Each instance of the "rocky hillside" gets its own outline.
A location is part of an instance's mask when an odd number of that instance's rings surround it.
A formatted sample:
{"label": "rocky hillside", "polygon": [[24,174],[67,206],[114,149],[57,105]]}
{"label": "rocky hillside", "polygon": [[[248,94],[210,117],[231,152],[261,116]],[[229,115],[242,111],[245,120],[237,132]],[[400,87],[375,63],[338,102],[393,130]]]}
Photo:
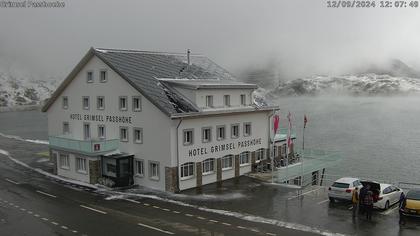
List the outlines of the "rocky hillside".
{"label": "rocky hillside", "polygon": [[58,81],[54,79],[42,80],[32,80],[28,78],[18,77],[8,73],[4,73],[0,72],[0,108],[11,108],[28,105],[40,105],[45,99],[49,98],[58,85]]}

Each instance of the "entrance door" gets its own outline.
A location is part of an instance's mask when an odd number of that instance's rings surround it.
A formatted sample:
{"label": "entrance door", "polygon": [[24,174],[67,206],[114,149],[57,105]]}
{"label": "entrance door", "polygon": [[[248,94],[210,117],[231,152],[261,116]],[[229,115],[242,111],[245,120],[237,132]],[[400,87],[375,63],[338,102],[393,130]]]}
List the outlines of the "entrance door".
{"label": "entrance door", "polygon": [[120,184],[123,186],[128,186],[133,184],[133,157],[130,157],[126,158],[117,160],[119,161],[119,170]]}

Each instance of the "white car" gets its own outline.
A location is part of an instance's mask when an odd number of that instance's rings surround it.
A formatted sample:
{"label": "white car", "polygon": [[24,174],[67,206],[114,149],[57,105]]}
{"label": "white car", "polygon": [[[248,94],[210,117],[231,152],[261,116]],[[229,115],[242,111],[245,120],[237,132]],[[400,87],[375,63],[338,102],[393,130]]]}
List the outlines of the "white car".
{"label": "white car", "polygon": [[388,184],[380,183],[380,191],[379,196],[377,200],[378,201],[374,203],[374,207],[377,208],[383,209],[387,209],[391,206],[399,202],[401,195],[402,193],[403,195],[403,190],[392,185]]}
{"label": "white car", "polygon": [[336,200],[346,200],[351,201],[352,199],[352,194],[353,190],[357,187],[358,187],[359,191],[363,186],[361,182],[358,178],[346,177],[337,180],[329,187],[328,196],[330,201],[333,202]]}

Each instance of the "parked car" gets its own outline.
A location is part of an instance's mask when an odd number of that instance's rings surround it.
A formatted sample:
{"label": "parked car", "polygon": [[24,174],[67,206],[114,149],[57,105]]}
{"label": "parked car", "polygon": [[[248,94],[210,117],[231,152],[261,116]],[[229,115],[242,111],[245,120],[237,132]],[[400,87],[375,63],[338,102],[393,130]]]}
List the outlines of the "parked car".
{"label": "parked car", "polygon": [[401,220],[405,217],[409,216],[410,217],[420,217],[420,189],[411,189],[406,194],[399,211]]}
{"label": "parked car", "polygon": [[336,200],[342,200],[351,201],[352,197],[352,193],[355,188],[358,187],[359,189],[363,186],[361,182],[358,178],[346,177],[336,180],[329,188],[328,195],[330,202],[334,202]]}
{"label": "parked car", "polygon": [[[387,209],[391,206],[399,202],[400,198],[403,193],[403,190],[392,185],[388,184],[380,183],[380,189],[379,194],[375,200],[374,205],[375,208],[383,209]],[[363,180],[362,183],[363,185]]]}

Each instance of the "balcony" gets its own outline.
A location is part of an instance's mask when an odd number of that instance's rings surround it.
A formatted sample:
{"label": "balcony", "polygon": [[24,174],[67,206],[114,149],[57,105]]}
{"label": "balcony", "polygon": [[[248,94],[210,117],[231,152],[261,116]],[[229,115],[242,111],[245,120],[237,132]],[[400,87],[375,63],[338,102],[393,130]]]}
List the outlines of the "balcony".
{"label": "balcony", "polygon": [[60,149],[92,156],[93,155],[99,155],[116,150],[119,146],[119,139],[103,140],[78,140],[71,137],[65,136],[49,136],[49,145],[54,148]]}

